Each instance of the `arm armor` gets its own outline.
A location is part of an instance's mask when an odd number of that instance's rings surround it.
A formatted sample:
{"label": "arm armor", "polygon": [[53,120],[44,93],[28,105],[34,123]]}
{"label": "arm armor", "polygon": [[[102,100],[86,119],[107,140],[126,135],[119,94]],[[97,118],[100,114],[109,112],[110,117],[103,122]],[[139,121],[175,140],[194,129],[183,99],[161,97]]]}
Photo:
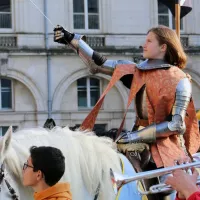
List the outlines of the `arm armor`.
{"label": "arm armor", "polygon": [[67,31],[62,27],[58,25],[54,30],[54,41],[63,44],[68,44],[81,58],[86,64],[86,65],[90,67],[90,71],[93,73],[97,73],[99,72],[104,73],[109,75],[113,75],[112,74],[117,64],[134,64],[133,62],[124,60],[124,61],[118,60],[120,61],[107,60],[107,58],[92,49],[85,41],[86,41],[86,37],[82,35],[71,33]]}
{"label": "arm armor", "polygon": [[115,68],[117,64],[134,64],[133,62],[126,60],[109,60],[105,57],[103,56],[99,53],[95,51],[84,41],[80,35],[75,34],[74,37],[70,43],[70,45],[78,54],[87,65],[88,66],[92,68],[96,68],[100,70],[97,70],[97,72],[101,71],[100,68],[103,68],[110,71],[112,74]]}
{"label": "arm armor", "polygon": [[183,135],[186,129],[185,122],[185,117],[187,108],[191,98],[192,89],[191,88],[191,84],[188,78],[183,78],[185,79],[180,80],[176,88],[176,93],[175,102],[173,106],[172,113],[172,120],[170,121],[165,121],[161,123],[157,124],[154,124],[150,125],[143,129],[138,131],[125,133],[118,137],[116,141],[119,143],[140,142],[152,143],[156,142],[157,137],[158,138],[162,138],[170,136],[178,133]]}

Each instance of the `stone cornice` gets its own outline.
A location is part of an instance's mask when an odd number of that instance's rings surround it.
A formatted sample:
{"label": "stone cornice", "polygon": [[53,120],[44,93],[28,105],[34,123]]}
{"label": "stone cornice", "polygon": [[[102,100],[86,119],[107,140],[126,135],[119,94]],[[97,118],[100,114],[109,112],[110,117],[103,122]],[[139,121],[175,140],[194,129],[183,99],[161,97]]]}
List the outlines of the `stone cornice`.
{"label": "stone cornice", "polygon": [[[72,50],[66,47],[67,48],[52,48],[48,50],[40,48],[7,48],[9,49],[4,48],[0,48],[0,53],[7,53],[11,55],[19,55],[23,56],[28,55],[39,55],[43,56],[47,54],[47,53],[50,55],[76,55]],[[93,49],[105,55],[141,55],[142,51],[141,49],[132,47],[134,48],[126,47],[102,47],[98,48],[95,48]],[[185,52],[190,55],[190,54],[195,55],[200,55],[200,46],[198,47],[189,47],[185,49]]]}

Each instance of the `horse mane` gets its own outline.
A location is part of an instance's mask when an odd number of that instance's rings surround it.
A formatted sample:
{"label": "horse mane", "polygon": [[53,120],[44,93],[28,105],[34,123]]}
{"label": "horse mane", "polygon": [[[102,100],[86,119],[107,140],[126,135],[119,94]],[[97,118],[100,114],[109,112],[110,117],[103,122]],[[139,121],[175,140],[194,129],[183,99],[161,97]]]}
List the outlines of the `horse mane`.
{"label": "horse mane", "polygon": [[83,198],[83,194],[81,191],[84,185],[92,196],[96,194],[98,185],[100,185],[100,189],[99,194],[100,199],[113,199],[114,196],[110,179],[110,169],[112,166],[112,169],[119,173],[121,171],[120,166],[119,158],[116,151],[117,151],[115,146],[111,139],[104,137],[99,138],[92,132],[85,131],[83,132],[79,130],[72,131],[67,127],[64,128],[56,127],[51,130],[49,130],[42,128],[36,128],[20,130],[15,133],[12,138],[11,143],[10,149],[6,157],[6,163],[9,169],[18,179],[22,179],[22,165],[27,159],[29,155],[29,148],[34,145],[35,146],[52,146],[60,149],[63,153],[65,157],[66,167],[64,177],[63,175],[64,180],[70,183],[73,196],[73,199],[79,199]]}

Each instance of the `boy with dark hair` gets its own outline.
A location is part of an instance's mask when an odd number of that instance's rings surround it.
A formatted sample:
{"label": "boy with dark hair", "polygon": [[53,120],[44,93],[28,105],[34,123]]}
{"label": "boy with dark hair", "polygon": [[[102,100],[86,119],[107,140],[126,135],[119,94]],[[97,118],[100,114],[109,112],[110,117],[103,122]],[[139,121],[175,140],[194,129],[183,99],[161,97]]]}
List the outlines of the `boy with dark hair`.
{"label": "boy with dark hair", "polygon": [[24,163],[23,170],[23,185],[32,187],[34,191],[34,200],[51,200],[49,199],[58,200],[72,200],[72,195],[70,191],[70,187],[69,183],[58,183],[65,171],[65,158],[60,150],[56,148],[44,146],[38,147],[34,146],[30,148],[30,155],[26,163]]}

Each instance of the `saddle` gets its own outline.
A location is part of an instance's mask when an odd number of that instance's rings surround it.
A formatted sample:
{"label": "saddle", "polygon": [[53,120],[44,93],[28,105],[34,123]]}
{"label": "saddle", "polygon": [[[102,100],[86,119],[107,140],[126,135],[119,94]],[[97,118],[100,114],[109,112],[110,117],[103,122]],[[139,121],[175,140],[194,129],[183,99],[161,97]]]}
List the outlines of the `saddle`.
{"label": "saddle", "polygon": [[132,143],[130,144],[118,144],[117,146],[119,151],[123,153],[131,163],[136,172],[140,172],[145,171],[150,161],[151,157],[151,153],[149,149],[149,145],[145,143]]}
{"label": "saddle", "polygon": [[[152,161],[151,157],[151,153],[149,149],[146,145],[148,144],[141,143],[144,148],[142,149],[141,147],[136,150],[131,150],[131,148],[126,148],[126,150],[122,152],[124,153],[124,154],[131,163],[133,167],[137,173],[145,171],[154,170],[157,168],[155,163]],[[148,200],[158,200],[171,199],[171,197],[169,195],[173,192],[166,192],[168,193],[158,194],[151,194],[147,195]],[[149,190],[150,185],[151,186],[159,183],[157,178],[152,178],[150,179],[145,179],[141,182],[144,189]]]}
{"label": "saddle", "polygon": [[129,161],[130,161],[136,172],[140,172],[145,171],[145,170],[147,167],[149,163],[151,156],[151,154],[149,150],[145,148],[141,153],[137,151],[126,151],[125,155]]}
{"label": "saddle", "polygon": [[[125,151],[125,155],[131,163],[133,167],[136,171],[137,172],[141,172],[149,169],[148,165],[149,163],[151,158],[151,154],[149,145],[145,143],[137,143],[134,145],[133,150],[130,150],[129,148]],[[142,119],[141,119],[137,116],[136,115],[136,120],[133,128],[132,131],[138,131],[140,127],[144,127],[143,128],[149,125],[149,124],[148,120]],[[135,145],[139,144],[137,145],[139,146],[135,146]]]}

